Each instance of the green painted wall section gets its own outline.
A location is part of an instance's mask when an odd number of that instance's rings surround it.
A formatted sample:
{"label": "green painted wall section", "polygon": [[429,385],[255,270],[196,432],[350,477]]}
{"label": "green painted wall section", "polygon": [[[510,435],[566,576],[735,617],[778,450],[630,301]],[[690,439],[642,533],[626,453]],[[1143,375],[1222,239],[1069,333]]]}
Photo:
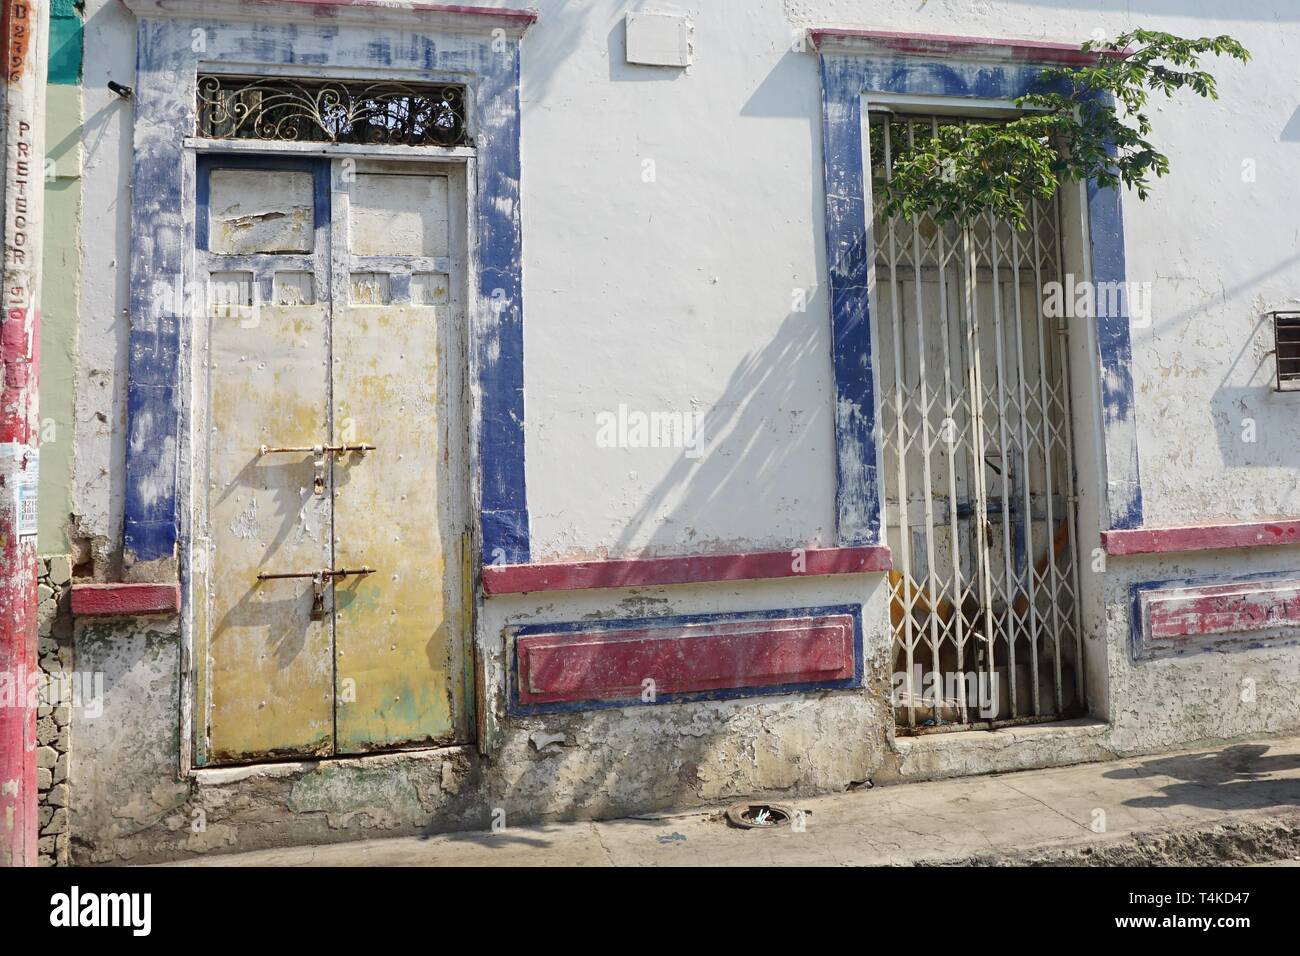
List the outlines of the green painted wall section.
{"label": "green painted wall section", "polygon": [[73,506],[72,480],[77,332],[80,279],[81,129],[83,119],[81,82],[83,37],[81,13],[71,0],[52,0],[46,114],[45,210],[41,304],[40,404],[41,432],[38,549],[42,555],[66,553],[71,549],[66,529]]}
{"label": "green painted wall section", "polygon": [[72,0],[53,0],[50,9],[50,28],[49,59],[47,76],[49,84],[68,85],[80,84],[83,50],[83,32],[81,14]]}

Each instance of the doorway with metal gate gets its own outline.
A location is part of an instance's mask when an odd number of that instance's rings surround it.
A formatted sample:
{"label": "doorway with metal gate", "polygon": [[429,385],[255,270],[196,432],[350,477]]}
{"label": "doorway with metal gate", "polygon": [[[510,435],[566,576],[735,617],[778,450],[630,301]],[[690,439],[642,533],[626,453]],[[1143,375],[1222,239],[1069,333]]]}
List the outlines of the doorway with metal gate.
{"label": "doorway with metal gate", "polygon": [[894,724],[901,733],[922,733],[1061,719],[1081,712],[1084,700],[1070,398],[1065,329],[1044,313],[1044,290],[1063,276],[1059,202],[1029,199],[1024,229],[984,214],[965,224],[938,222],[929,214],[907,218],[883,215],[883,196],[896,156],[934,134],[942,123],[971,122],[950,116],[873,113],[868,125],[874,202],[874,272],[869,298],[877,332],[886,534],[896,562],[890,576]]}

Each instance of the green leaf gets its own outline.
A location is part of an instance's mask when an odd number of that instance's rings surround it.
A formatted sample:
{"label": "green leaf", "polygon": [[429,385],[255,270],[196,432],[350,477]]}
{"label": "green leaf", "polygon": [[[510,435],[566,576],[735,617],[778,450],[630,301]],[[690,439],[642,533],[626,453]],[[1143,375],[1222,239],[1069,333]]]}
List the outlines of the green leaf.
{"label": "green leaf", "polygon": [[1042,73],[1039,87],[1016,100],[1016,106],[1027,112],[1007,122],[944,122],[918,135],[915,126],[893,120],[872,127],[872,165],[886,216],[912,217],[928,212],[939,222],[967,223],[988,213],[1024,229],[1027,198],[1051,199],[1063,182],[1092,180],[1103,186],[1127,185],[1144,201],[1149,195],[1151,178],[1168,174],[1170,160],[1147,139],[1153,128],[1145,107],[1153,91],[1171,97],[1186,89],[1206,99],[1218,99],[1216,79],[1199,65],[1204,55],[1225,56],[1246,63],[1250,53],[1230,35],[1185,39],[1165,32],[1135,29],[1108,41],[1085,41],[1080,50],[1096,55],[1095,62],[1076,68],[1051,68]]}

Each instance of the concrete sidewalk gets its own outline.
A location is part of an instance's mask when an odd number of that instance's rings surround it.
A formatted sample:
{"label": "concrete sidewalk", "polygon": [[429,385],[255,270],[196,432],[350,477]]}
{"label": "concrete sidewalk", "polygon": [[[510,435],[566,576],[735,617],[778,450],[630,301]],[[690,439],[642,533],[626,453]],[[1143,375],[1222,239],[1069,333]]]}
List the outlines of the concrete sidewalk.
{"label": "concrete sidewalk", "polygon": [[608,821],[508,827],[500,831],[386,839],[207,857],[180,865],[630,866],[635,865],[876,865],[930,863],[1241,864],[1300,858],[1300,737],[1228,743],[1216,747],[1070,767],[866,789],[814,798],[770,799],[804,812],[805,829],[739,830],[726,826],[720,808]]}

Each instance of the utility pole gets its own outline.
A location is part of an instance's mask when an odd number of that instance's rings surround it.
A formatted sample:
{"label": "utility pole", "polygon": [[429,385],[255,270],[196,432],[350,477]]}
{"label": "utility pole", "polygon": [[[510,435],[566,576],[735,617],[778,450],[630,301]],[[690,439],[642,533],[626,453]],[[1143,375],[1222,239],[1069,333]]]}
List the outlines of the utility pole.
{"label": "utility pole", "polygon": [[39,468],[38,371],[40,331],[39,292],[40,288],[45,154],[44,125],[49,13],[47,0],[3,0],[2,32],[4,81],[0,89],[0,126],[4,139],[4,170],[0,180],[3,199],[3,306],[0,312],[0,476],[0,865],[35,865],[37,857],[36,713],[40,689],[37,646],[37,483]]}

